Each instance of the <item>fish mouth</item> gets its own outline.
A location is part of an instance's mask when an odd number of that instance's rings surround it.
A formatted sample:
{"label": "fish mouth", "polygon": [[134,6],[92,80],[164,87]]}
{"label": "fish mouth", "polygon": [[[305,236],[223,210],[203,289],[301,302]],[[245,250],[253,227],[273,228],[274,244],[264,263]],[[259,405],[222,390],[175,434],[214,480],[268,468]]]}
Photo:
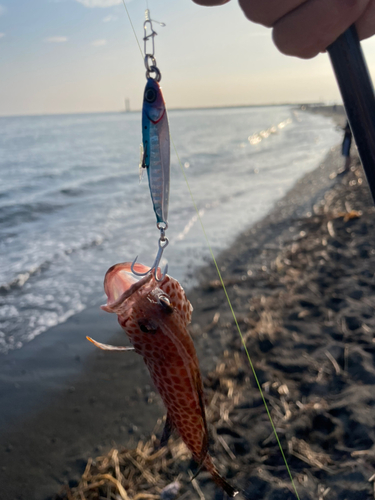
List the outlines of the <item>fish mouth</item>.
{"label": "fish mouth", "polygon": [[107,298],[107,304],[101,307],[102,309],[108,312],[112,312],[134,293],[153,278],[153,274],[149,273],[150,268],[136,262],[133,267],[135,272],[144,274],[148,273],[144,276],[138,276],[133,273],[131,268],[133,263],[129,262],[125,262],[113,266],[107,271],[104,282],[104,287]]}

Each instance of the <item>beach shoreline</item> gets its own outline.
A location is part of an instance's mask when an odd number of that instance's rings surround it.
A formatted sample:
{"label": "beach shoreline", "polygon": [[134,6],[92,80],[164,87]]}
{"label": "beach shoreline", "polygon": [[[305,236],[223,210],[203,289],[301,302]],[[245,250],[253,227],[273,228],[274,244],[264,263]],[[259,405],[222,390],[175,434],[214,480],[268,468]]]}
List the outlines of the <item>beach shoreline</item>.
{"label": "beach shoreline", "polygon": [[[122,344],[126,338],[114,318],[94,307],[74,316],[65,323],[57,326],[35,339],[31,350],[10,353],[0,369],[0,384],[3,401],[7,401],[0,425],[0,465],[7,487],[3,499],[43,500],[57,492],[62,485],[77,482],[84,469],[88,457],[98,455],[110,448],[113,444],[131,446],[150,435],[157,420],[164,415],[164,410],[151,385],[150,378],[141,360],[131,353],[105,353],[95,350],[85,339],[86,334],[106,343]],[[304,176],[263,220],[243,233],[232,246],[217,258],[225,281],[235,286],[239,283],[253,280],[261,272],[265,273],[286,245],[299,237],[300,230],[296,221],[317,210],[326,193],[338,181],[331,176],[341,168],[343,162],[337,146],[314,171]],[[191,328],[204,375],[215,368],[228,346],[228,328],[214,328],[215,313],[223,308],[222,297],[217,291],[215,270],[209,266],[200,270],[201,286],[190,291],[189,297],[194,307],[193,320]],[[221,313],[220,321],[225,324],[231,321],[229,311]],[[254,294],[261,294],[264,282],[254,283]],[[241,301],[234,298],[234,307],[243,316]],[[10,374],[19,373],[16,380]],[[39,390],[31,392],[35,384]]]}

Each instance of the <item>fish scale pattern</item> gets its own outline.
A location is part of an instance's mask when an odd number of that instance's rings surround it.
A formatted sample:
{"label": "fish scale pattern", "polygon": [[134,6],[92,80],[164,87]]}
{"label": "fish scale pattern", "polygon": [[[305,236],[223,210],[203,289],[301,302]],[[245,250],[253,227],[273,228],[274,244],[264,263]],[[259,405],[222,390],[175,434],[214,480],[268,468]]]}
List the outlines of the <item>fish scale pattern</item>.
{"label": "fish scale pattern", "polygon": [[169,315],[162,312],[163,328],[159,327],[151,333],[142,331],[140,325],[143,319],[151,314],[155,320],[156,316],[161,314],[160,307],[151,301],[145,301],[133,306],[128,317],[120,317],[119,322],[128,335],[131,342],[137,353],[142,356],[156,387],[162,398],[174,427],[198,462],[205,458],[202,454],[204,447],[206,425],[204,411],[200,403],[203,392],[203,387],[195,347],[186,327],[191,322],[192,307],[179,283],[167,275],[160,285],[160,289],[167,295],[174,309],[173,313]]}
{"label": "fish scale pattern", "polygon": [[179,434],[199,465],[203,465],[211,474],[214,481],[233,498],[238,492],[219,474],[208,453],[208,433],[203,398],[203,385],[196,351],[187,327],[191,320],[192,307],[181,285],[174,279],[167,275],[159,283],[152,274],[146,274],[149,268],[137,263],[136,271],[146,273],[143,279],[138,280],[131,271],[132,263],[122,263],[110,268],[105,277],[105,288],[108,299],[107,305],[102,308],[107,311],[116,313],[120,324],[127,334],[136,352],[142,356],[157,389],[168,411],[165,432],[161,440],[165,443],[171,430],[175,429]]}

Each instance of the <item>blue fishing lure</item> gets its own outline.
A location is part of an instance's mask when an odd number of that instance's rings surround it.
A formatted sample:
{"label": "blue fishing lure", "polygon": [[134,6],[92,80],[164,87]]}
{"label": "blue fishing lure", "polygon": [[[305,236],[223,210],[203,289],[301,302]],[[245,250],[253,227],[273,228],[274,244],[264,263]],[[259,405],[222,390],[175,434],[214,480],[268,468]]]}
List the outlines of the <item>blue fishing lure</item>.
{"label": "blue fishing lure", "polygon": [[142,167],[147,169],[150,191],[154,209],[158,224],[163,224],[167,228],[170,182],[170,140],[168,120],[165,104],[159,83],[154,79],[150,77],[147,81],[144,93],[142,116],[142,128],[143,152]]}

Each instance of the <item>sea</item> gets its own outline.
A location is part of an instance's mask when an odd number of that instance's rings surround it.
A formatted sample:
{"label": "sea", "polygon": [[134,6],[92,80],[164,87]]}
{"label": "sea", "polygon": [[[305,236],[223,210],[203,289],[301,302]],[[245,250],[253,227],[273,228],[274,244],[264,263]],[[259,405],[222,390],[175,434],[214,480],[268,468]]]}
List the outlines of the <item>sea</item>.
{"label": "sea", "polygon": [[[37,336],[86,308],[104,301],[103,280],[106,270],[115,263],[135,260],[151,266],[158,248],[158,233],[146,176],[140,181],[141,112],[131,112],[0,118],[0,353],[26,346]],[[170,243],[165,252],[170,274],[187,287],[194,284],[200,267],[211,258],[198,216],[198,212],[215,255],[229,246],[241,232],[266,215],[300,177],[316,168],[331,148],[341,140],[341,133],[329,118],[306,112],[292,106],[270,106],[216,109],[174,110],[169,112],[171,138],[171,179],[168,236]]]}

